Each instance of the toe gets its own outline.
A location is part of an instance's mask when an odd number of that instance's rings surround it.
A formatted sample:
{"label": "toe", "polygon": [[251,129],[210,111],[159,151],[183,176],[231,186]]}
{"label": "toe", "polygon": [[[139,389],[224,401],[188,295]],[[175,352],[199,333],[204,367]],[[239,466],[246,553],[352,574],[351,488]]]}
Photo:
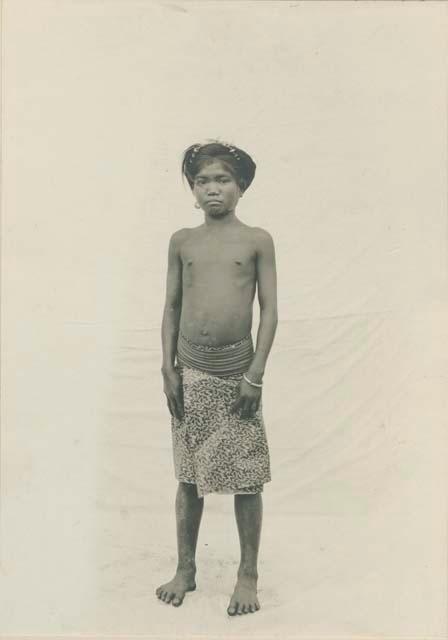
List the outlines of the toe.
{"label": "toe", "polygon": [[260,608],[260,603],[259,605],[258,600],[255,604],[255,608],[257,612]]}
{"label": "toe", "polygon": [[255,611],[255,605],[251,604],[249,606],[249,612],[252,613]]}
{"label": "toe", "polygon": [[244,615],[245,614],[248,612],[248,609],[244,603],[241,607],[241,611]]}
{"label": "toe", "polygon": [[175,596],[172,601],[172,605],[176,607],[180,606],[182,604],[183,600],[183,598],[178,597],[180,596]]}
{"label": "toe", "polygon": [[232,616],[236,615],[238,606],[238,603],[231,603],[227,610],[228,614],[231,616]]}
{"label": "toe", "polygon": [[166,597],[165,600],[166,603],[170,603],[173,598],[175,594],[171,592],[168,592]]}

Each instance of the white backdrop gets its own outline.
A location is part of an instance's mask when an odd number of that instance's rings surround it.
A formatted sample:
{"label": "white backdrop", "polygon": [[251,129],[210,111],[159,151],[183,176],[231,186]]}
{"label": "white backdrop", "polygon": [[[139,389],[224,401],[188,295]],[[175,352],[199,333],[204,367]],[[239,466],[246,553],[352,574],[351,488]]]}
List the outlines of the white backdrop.
{"label": "white backdrop", "polygon": [[[109,634],[189,637],[194,634],[320,637],[446,637],[446,384],[447,380],[446,63],[446,3],[155,2],[115,0],[6,0],[3,9],[2,371],[1,474],[1,590],[0,631],[5,635]],[[175,566],[174,481],[169,421],[160,378],[160,335],[168,238],[175,229],[202,221],[180,176],[181,153],[186,146],[213,136],[232,142],[251,152],[258,165],[256,179],[239,206],[241,220],[270,230],[277,249],[280,325],[267,369],[264,406],[271,451],[273,480],[264,491],[265,514],[260,563],[260,613],[230,620],[225,613],[237,569],[238,545],[231,498],[208,497],[198,548],[198,588],[178,611],[155,600],[154,588],[171,577]]]}

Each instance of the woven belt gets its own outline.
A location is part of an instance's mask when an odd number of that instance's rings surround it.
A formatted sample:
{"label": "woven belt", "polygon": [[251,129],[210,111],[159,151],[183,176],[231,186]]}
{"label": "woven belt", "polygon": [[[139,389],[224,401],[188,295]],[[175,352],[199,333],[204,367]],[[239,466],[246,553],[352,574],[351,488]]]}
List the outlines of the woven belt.
{"label": "woven belt", "polygon": [[234,343],[221,346],[216,346],[202,345],[193,343],[181,333],[179,333],[177,348],[177,360],[178,364],[197,369],[212,375],[221,376],[241,374],[247,371],[253,358],[254,350],[252,338],[251,334],[240,340]]}

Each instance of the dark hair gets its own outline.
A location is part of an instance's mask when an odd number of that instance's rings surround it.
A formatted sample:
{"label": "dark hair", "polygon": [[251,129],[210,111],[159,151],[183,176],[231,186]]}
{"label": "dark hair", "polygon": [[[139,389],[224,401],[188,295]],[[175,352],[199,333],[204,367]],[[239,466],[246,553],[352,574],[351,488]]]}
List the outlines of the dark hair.
{"label": "dark hair", "polygon": [[253,180],[256,169],[256,164],[248,154],[242,150],[236,147],[226,143],[216,142],[212,142],[203,145],[199,144],[190,145],[184,154],[182,164],[182,173],[186,178],[192,190],[195,177],[205,163],[216,161],[222,162],[234,176],[243,192],[249,187]]}

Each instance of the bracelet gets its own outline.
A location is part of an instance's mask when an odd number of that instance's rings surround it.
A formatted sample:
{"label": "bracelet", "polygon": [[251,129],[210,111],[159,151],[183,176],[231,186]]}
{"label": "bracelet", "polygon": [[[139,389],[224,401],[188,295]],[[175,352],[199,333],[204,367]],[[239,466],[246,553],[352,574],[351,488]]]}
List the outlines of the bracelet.
{"label": "bracelet", "polygon": [[243,377],[246,382],[252,386],[259,388],[261,388],[263,385],[263,383],[257,383],[253,382],[247,378],[245,374],[243,372]]}

